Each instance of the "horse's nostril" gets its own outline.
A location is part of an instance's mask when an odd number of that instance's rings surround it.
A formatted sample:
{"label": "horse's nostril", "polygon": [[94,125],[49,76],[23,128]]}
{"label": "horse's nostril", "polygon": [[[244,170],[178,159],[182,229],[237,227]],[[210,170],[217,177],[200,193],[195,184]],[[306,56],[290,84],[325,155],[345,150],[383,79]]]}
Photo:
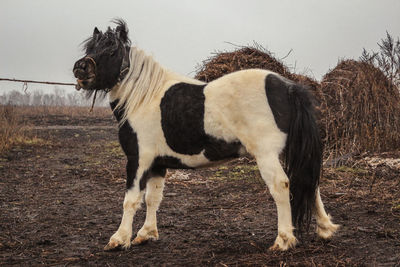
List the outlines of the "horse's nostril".
{"label": "horse's nostril", "polygon": [[75,68],[73,72],[75,77],[81,79],[83,79],[85,75],[85,72],[81,70],[83,69],[78,68],[76,70]]}

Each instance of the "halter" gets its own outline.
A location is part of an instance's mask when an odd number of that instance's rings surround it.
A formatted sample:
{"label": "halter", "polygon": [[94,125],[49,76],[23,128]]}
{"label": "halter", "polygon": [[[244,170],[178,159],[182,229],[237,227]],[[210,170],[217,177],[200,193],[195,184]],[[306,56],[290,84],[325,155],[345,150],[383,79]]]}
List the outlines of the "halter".
{"label": "halter", "polygon": [[130,68],[129,55],[128,51],[130,47],[126,46],[123,51],[123,58],[120,70],[120,74],[118,78],[118,83],[122,82],[123,78],[124,79],[128,72]]}
{"label": "halter", "polygon": [[97,65],[96,62],[93,58],[89,56],[85,56],[84,59],[87,59],[93,63],[94,67],[94,70],[96,74]]}
{"label": "halter", "polygon": [[[130,67],[129,56],[127,52],[128,52],[129,48],[128,46],[125,46],[123,50],[123,56],[122,63],[120,69],[120,73],[118,77],[117,83],[123,82],[122,81],[128,72]],[[94,66],[94,71],[96,75],[97,73],[97,65],[95,60],[90,56],[85,56],[84,59],[86,59],[92,62]],[[110,92],[112,88],[108,88],[106,89],[103,90],[107,93]]]}

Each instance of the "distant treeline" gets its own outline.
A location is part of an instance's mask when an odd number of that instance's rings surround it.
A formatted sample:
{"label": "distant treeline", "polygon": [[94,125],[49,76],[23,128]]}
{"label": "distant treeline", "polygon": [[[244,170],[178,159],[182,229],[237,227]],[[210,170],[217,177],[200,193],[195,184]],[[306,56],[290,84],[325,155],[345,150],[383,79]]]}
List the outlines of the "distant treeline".
{"label": "distant treeline", "polygon": [[[75,91],[76,92],[68,93],[63,89],[56,86],[52,93],[45,93],[41,91],[25,92],[18,91],[14,90],[7,93],[3,93],[0,97],[0,104],[3,105],[34,106],[90,106],[92,103],[92,99],[87,99],[84,93]],[[97,97],[95,106],[108,106],[107,98],[103,99]]]}

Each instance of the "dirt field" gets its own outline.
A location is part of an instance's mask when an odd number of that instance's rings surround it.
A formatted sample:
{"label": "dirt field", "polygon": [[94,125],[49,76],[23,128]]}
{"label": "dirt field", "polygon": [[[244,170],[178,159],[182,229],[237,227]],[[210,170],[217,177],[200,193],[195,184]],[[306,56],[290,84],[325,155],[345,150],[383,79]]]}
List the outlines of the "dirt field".
{"label": "dirt field", "polygon": [[[400,166],[384,158],[400,159],[400,152],[386,153],[375,159],[360,159],[356,165],[337,168],[325,168],[321,183],[321,192],[326,208],[335,222],[341,224],[341,228],[331,241],[323,241],[317,238],[313,230],[299,238],[301,242],[296,248],[286,252],[272,252],[267,249],[272,245],[276,234],[276,213],[274,204],[259,175],[255,163],[250,159],[240,159],[215,168],[192,171],[170,171],[167,176],[165,195],[157,217],[161,240],[132,248],[126,251],[103,252],[103,247],[119,225],[125,186],[125,159],[117,141],[117,127],[111,115],[97,118],[58,116],[47,115],[39,117],[26,115],[25,120],[35,127],[30,132],[42,141],[32,145],[21,145],[0,156],[0,266],[24,265],[73,266],[287,266],[400,266]],[[135,233],[144,222],[145,206],[135,216],[133,228]]]}

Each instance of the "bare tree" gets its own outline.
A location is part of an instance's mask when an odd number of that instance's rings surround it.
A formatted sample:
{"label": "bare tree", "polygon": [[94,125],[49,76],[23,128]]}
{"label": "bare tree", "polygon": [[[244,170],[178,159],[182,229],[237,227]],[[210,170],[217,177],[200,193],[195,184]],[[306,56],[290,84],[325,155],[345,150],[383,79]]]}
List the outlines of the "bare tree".
{"label": "bare tree", "polygon": [[380,49],[379,52],[368,52],[364,47],[360,60],[372,64],[381,69],[386,76],[391,82],[395,86],[400,90],[400,41],[399,36],[396,41],[387,31],[386,34],[386,38],[381,40],[381,41],[378,45]]}
{"label": "bare tree", "polygon": [[54,101],[53,105],[58,106],[64,106],[66,101],[65,94],[65,90],[57,86],[56,86],[54,90]]}
{"label": "bare tree", "polygon": [[30,103],[30,94],[25,93],[25,94],[20,93],[19,91],[13,90],[8,95],[7,99],[7,103],[9,103],[15,105],[29,105]]}
{"label": "bare tree", "polygon": [[43,92],[41,91],[34,91],[32,96],[31,105],[35,106],[39,106],[43,105],[42,99],[43,95]]}
{"label": "bare tree", "polygon": [[[85,94],[75,91],[67,94],[64,88],[56,87],[52,93],[43,93],[43,91],[34,91],[31,93],[22,93],[18,91],[11,91],[7,93],[3,93],[0,97],[0,104],[5,105],[9,104],[16,105],[46,106],[89,106],[92,104],[92,100],[86,98]],[[98,98],[96,102],[96,106],[108,106],[108,102],[106,98],[104,99]]]}

